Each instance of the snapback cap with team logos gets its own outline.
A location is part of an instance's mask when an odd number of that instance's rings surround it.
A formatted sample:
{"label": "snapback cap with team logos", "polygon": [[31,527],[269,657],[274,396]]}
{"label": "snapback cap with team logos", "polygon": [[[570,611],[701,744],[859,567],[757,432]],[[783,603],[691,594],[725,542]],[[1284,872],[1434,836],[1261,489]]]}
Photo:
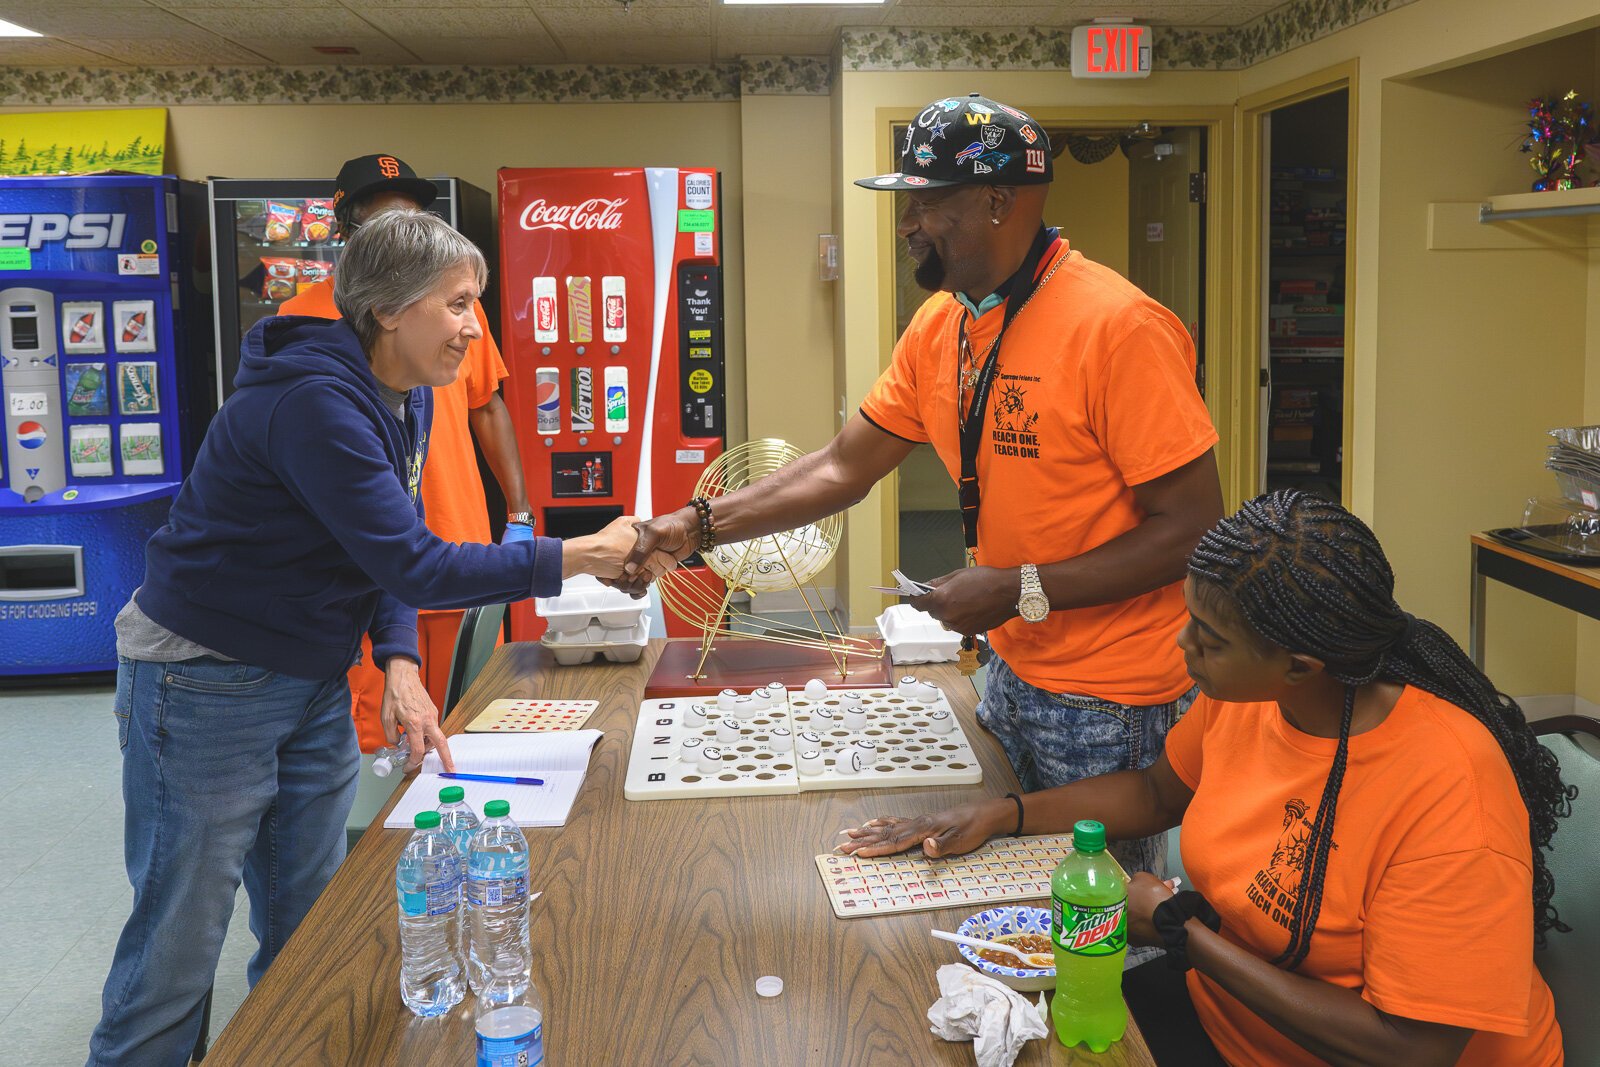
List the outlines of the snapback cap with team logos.
{"label": "snapback cap with team logos", "polygon": [[1047,135],[1042,126],[1025,113],[975,93],[963,98],[948,98],[929,104],[911,121],[901,150],[900,169],[893,173],[855,180],[856,185],[871,189],[923,189],[965,184],[1017,186],[1050,183],[1053,178],[1052,155]]}
{"label": "snapback cap with team logos", "polygon": [[394,155],[376,154],[351,159],[343,164],[337,177],[334,204],[335,217],[343,225],[348,225],[354,206],[369,195],[390,190],[404,194],[417,202],[419,208],[427,208],[437,198],[437,189],[431,181],[419,178],[411,167]]}

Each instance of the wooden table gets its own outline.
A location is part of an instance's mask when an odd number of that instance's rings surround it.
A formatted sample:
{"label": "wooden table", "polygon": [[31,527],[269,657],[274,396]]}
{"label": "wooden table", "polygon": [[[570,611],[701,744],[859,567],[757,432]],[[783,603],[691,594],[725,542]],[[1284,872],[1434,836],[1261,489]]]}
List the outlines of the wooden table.
{"label": "wooden table", "polygon": [[1546,559],[1509,545],[1483,534],[1473,534],[1471,538],[1471,586],[1469,616],[1469,656],[1481,671],[1484,665],[1485,643],[1485,584],[1491,578],[1594,619],[1600,619],[1600,567],[1578,567]]}
{"label": "wooden table", "polygon": [[[934,924],[953,929],[966,909],[840,920],[831,911],[812,857],[827,850],[839,829],[885,813],[914,813],[1017,787],[998,744],[975,724],[975,691],[952,667],[917,668],[918,675],[944,686],[984,766],[983,786],[804,793],[793,796],[642,802],[624,800],[623,782],[640,693],[662,642],[654,642],[638,664],[560,668],[537,643],[499,648],[445,727],[456,734],[493,698],[590,698],[601,702],[589,725],[605,731],[566,827],[529,829],[532,887],[544,894],[532,906],[533,974],[545,1003],[547,1063],[553,1067],[650,1067],[679,1063],[736,1067],[973,1064],[971,1043],[946,1043],[930,1033],[925,1015],[937,994],[936,967],[960,960],[952,948],[927,936]],[[392,797],[276,961],[236,1013],[206,1059],[207,1067],[313,1064],[456,1065],[469,1062],[474,1048],[472,998],[441,1019],[416,1020],[400,1001],[393,867],[410,831],[382,828]],[[1131,1018],[1127,1037],[1103,1055],[1062,1048],[1053,1036],[1026,1044],[1018,1064],[1154,1065]],[[771,973],[786,983],[778,999],[757,998],[755,980]]]}

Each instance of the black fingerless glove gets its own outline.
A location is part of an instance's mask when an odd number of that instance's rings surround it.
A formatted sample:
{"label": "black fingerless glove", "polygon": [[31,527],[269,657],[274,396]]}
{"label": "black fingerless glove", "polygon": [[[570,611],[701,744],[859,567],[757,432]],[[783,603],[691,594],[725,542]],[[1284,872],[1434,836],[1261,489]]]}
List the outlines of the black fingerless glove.
{"label": "black fingerless glove", "polygon": [[1194,966],[1187,956],[1188,931],[1185,924],[1190,918],[1198,918],[1213,932],[1220,931],[1221,917],[1199,892],[1185,889],[1155,907],[1152,918],[1153,924],[1165,945],[1168,963],[1174,970],[1187,971]]}

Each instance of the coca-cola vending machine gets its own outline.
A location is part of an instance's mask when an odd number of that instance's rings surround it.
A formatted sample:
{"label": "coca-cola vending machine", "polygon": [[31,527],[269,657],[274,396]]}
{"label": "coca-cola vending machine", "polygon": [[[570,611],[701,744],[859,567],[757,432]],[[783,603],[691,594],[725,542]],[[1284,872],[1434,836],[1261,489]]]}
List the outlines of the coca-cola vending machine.
{"label": "coca-cola vending machine", "polygon": [[[725,433],[724,349],[720,255],[720,179],[711,168],[506,169],[498,172],[503,350],[511,375],[506,387],[539,534],[561,537],[588,535],[623,513],[649,517],[687,502],[704,467],[722,452]],[[534,640],[544,630],[530,600],[511,605],[512,638]],[[690,637],[691,631],[669,617],[668,634]]]}

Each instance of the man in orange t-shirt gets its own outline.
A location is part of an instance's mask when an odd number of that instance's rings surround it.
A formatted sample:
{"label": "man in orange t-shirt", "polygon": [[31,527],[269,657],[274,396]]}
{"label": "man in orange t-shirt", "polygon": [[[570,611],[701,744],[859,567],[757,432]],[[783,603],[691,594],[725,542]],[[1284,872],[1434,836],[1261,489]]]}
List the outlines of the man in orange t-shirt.
{"label": "man in orange t-shirt", "polygon": [[[480,304],[473,306],[483,335],[471,345],[453,384],[434,389],[433,422],[421,487],[427,525],[440,539],[458,543],[489,543],[492,538],[486,500],[473,447],[474,436],[500,485],[508,507],[507,542],[532,537],[530,510],[512,421],[498,389],[508,374]],[[437,194],[431,182],[417,178],[411,168],[393,156],[374,155],[351,160],[341,169],[336,188],[335,216],[346,239],[373,214],[398,207],[426,208]],[[418,611],[418,627],[421,675],[430,697],[441,710],[456,639],[464,613],[459,610]],[[380,706],[384,691],[384,665],[373,663],[370,641],[363,637],[362,658],[349,672],[353,714],[362,751],[372,752],[386,741]],[[281,304],[279,314],[339,319],[333,300],[334,280],[331,275]]]}
{"label": "man in orange t-shirt", "polygon": [[[898,172],[858,181],[864,188],[906,190],[909,201],[897,228],[917,262],[917,282],[935,294],[918,311],[859,413],[828,446],[745,490],[644,523],[633,560],[659,546],[682,558],[706,537],[729,542],[809,522],[857,502],[921,442],[932,443],[961,492],[971,567],[933,580],[934,591],[910,600],[960,635],[988,634],[995,653],[979,718],[999,737],[1025,790],[1038,790],[1093,775],[1150,764],[1193,692],[1174,639],[1185,615],[1179,585],[1189,550],[1222,513],[1213,446],[1218,438],[1195,384],[1193,342],[1177,318],[1114,272],[1087,260],[1041,222],[1053,162],[1045,130],[1020,111],[976,95],[931,103],[909,125]],[[1116,846],[1127,870],[1162,870],[1165,840],[1159,836]],[[974,454],[964,472],[963,437]]]}

